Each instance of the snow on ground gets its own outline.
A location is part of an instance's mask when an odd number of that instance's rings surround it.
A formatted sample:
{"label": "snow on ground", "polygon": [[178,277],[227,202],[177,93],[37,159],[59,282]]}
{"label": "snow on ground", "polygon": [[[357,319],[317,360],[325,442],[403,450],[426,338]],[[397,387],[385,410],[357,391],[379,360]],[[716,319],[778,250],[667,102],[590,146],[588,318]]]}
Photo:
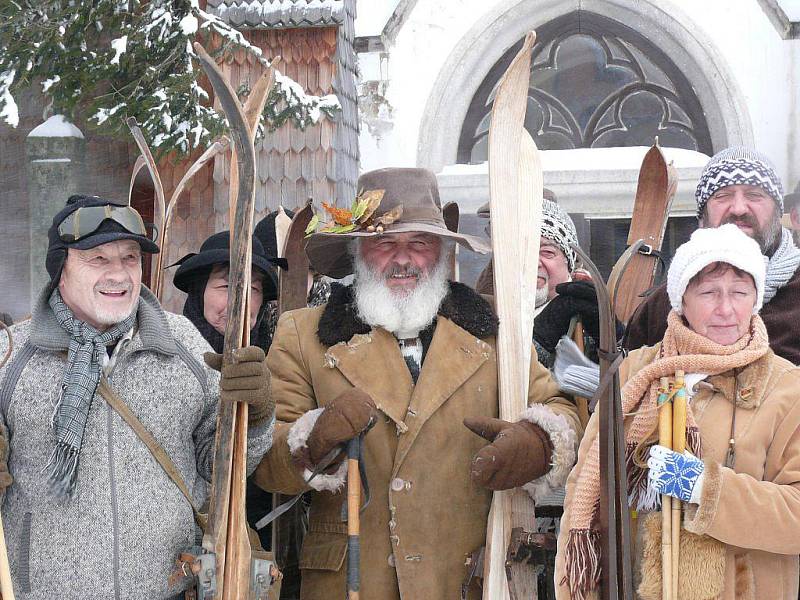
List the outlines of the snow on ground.
{"label": "snow on ground", "polygon": [[35,128],[30,132],[29,137],[67,137],[84,138],[82,132],[74,125],[65,119],[65,115],[53,115],[44,122]]}

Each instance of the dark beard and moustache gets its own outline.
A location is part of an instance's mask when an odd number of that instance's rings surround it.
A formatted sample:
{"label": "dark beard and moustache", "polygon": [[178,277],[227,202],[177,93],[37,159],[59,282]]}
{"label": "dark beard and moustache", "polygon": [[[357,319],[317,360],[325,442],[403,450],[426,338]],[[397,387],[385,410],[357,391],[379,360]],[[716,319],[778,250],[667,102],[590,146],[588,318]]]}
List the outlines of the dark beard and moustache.
{"label": "dark beard and moustache", "polygon": [[[358,315],[367,325],[381,327],[393,333],[404,332],[415,335],[430,324],[436,316],[442,301],[448,292],[447,275],[449,271],[448,254],[444,248],[433,270],[426,276],[418,268],[394,266],[385,275],[375,271],[361,257],[360,252],[356,251],[353,260],[355,268],[354,291]],[[386,279],[392,276],[418,276],[417,286],[410,292],[403,294],[394,293],[386,284]]]}
{"label": "dark beard and moustache", "polygon": [[741,229],[742,224],[748,226],[753,230],[752,238],[759,244],[762,254],[769,256],[774,252],[780,240],[782,228],[779,218],[772,218],[763,230],[760,226],[754,216],[747,214],[743,215],[733,216],[727,218],[720,222],[719,226],[730,223],[735,225]]}

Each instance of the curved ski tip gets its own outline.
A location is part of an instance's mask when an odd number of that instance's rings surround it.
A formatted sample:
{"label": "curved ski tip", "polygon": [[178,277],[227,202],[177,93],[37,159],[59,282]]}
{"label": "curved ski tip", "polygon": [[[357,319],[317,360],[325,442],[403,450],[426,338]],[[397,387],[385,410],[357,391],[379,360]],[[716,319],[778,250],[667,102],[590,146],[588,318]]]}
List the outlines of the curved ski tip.
{"label": "curved ski tip", "polygon": [[527,50],[531,49],[535,43],[537,35],[535,30],[530,30],[526,35],[523,44],[523,48]]}
{"label": "curved ski tip", "polygon": [[656,147],[660,147],[659,140],[659,136],[657,135],[655,136],[654,137],[654,142],[653,146]]}

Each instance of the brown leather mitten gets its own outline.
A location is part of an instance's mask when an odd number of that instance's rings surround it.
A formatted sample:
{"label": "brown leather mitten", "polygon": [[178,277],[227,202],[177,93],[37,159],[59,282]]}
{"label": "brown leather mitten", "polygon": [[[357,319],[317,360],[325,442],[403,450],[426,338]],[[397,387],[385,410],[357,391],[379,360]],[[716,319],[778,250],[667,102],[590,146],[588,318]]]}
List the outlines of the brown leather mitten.
{"label": "brown leather mitten", "polygon": [[4,436],[0,435],[0,494],[13,483],[13,479],[10,474],[8,468],[8,460],[9,448],[7,439]]}
{"label": "brown leather mitten", "polygon": [[353,388],[342,393],[331,402],[325,406],[311,431],[307,440],[307,444],[310,462],[314,465],[318,465],[335,447],[352,439],[370,427],[377,418],[377,408],[369,395],[357,388]]}
{"label": "brown leather mitten", "polygon": [[256,346],[249,346],[233,351],[233,362],[224,364],[222,354],[204,353],[204,360],[209,367],[221,372],[220,389],[220,400],[224,402],[243,402],[249,405],[248,420],[249,425],[257,425],[273,417],[275,403],[271,393],[270,374],[265,363],[265,355],[262,349]]}
{"label": "brown leather mitten", "polygon": [[512,423],[499,419],[484,417],[464,418],[464,426],[492,443],[478,451],[473,459],[471,469],[471,478],[476,484],[494,491],[519,487],[536,479],[547,473],[551,466],[552,444],[547,433],[537,425],[527,421]]}

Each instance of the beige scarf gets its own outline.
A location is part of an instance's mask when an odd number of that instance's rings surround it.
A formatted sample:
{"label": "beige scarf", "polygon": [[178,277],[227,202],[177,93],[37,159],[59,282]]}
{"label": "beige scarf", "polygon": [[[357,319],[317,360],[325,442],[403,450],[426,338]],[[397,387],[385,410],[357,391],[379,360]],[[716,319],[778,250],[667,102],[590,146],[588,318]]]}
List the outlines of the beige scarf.
{"label": "beige scarf", "polygon": [[[660,378],[672,376],[678,371],[715,375],[748,365],[765,355],[769,349],[767,331],[759,315],[752,316],[749,333],[730,346],[720,345],[689,329],[678,314],[672,310],[668,318],[668,324],[658,358],[634,374],[622,388],[622,410],[625,415],[634,415],[626,429],[626,464],[630,506],[640,506],[647,489],[646,471],[643,465],[658,425],[657,397]],[[578,473],[576,483],[572,493],[569,537],[565,551],[565,575],[560,583],[568,585],[574,600],[585,600],[589,592],[597,588],[600,580],[600,535],[597,518],[599,507],[600,482],[599,433],[591,441],[591,446]],[[687,445],[695,454],[700,455],[700,438],[690,406],[687,415]]]}

